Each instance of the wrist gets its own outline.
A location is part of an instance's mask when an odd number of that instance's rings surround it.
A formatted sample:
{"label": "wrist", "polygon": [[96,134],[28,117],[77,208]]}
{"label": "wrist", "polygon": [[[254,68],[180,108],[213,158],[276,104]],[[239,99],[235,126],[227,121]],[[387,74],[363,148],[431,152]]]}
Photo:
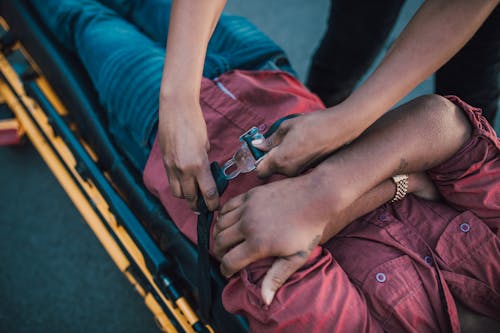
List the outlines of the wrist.
{"label": "wrist", "polygon": [[395,202],[399,201],[405,197],[407,195],[409,186],[409,176],[406,174],[400,174],[393,176],[391,180],[395,186],[395,190],[394,195],[390,202]]}
{"label": "wrist", "polygon": [[328,133],[331,133],[331,129],[334,128],[343,129],[335,132],[340,133],[344,136],[341,138],[334,136],[330,136],[330,137],[334,145],[340,141],[342,146],[351,142],[357,138],[371,123],[366,123],[366,119],[361,116],[361,112],[358,110],[354,110],[351,105],[346,104],[343,102],[335,106],[326,109],[324,123]]}
{"label": "wrist", "polygon": [[338,214],[351,204],[355,198],[353,188],[346,185],[352,181],[351,176],[343,174],[336,164],[336,162],[328,161],[331,162],[327,164],[323,163],[305,175],[307,183],[314,201],[318,204],[318,209],[322,209],[329,216],[334,216]]}
{"label": "wrist", "polygon": [[200,105],[200,101],[199,94],[194,93],[196,92],[188,91],[167,90],[161,92],[159,97],[160,111],[160,115],[168,113],[173,115],[177,115],[181,116],[185,114],[202,115]]}
{"label": "wrist", "polygon": [[165,84],[162,83],[160,90],[160,102],[169,103],[183,103],[181,104],[190,103],[199,103],[200,95],[200,84],[195,85],[184,82],[177,84],[172,80]]}

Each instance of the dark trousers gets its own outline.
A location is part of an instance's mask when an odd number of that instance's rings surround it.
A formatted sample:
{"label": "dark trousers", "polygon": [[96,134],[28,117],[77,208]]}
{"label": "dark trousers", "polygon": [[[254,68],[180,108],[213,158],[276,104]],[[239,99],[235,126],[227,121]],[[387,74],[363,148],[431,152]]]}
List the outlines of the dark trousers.
{"label": "dark trousers", "polygon": [[[365,0],[332,0],[327,30],[313,58],[307,83],[311,90],[319,95],[327,105],[335,105],[347,98],[363,75],[367,71],[382,48],[397,19],[404,0],[369,1]],[[496,8],[472,39],[446,64],[436,72],[435,87],[436,93],[444,95],[452,94],[457,95],[470,104],[482,108],[487,119],[493,124],[497,110],[498,98],[500,94],[499,81],[500,47],[500,8]]]}
{"label": "dark trousers", "polygon": [[[41,20],[60,42],[70,50],[76,53],[87,71],[97,91],[102,105],[107,112],[108,130],[119,148],[134,166],[142,172],[156,134],[158,115],[158,103],[165,53],[164,47],[167,37],[171,0],[30,0]],[[227,14],[223,14],[214,32],[207,51],[203,75],[212,79],[230,70],[237,69],[258,70],[267,69],[293,72],[284,51],[262,32],[244,18]]]}

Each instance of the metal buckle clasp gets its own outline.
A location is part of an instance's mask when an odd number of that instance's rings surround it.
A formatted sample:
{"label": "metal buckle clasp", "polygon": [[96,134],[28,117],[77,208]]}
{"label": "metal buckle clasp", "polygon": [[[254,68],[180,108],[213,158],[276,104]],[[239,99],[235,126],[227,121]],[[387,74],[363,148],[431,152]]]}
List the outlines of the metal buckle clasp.
{"label": "metal buckle clasp", "polygon": [[243,173],[247,173],[253,171],[256,167],[256,161],[252,153],[249,148],[248,143],[254,140],[259,139],[263,139],[264,135],[260,133],[257,127],[253,127],[239,137],[242,144],[241,148],[236,151],[232,158],[227,161],[222,167],[222,171],[226,179],[230,180],[236,178],[239,174]]}

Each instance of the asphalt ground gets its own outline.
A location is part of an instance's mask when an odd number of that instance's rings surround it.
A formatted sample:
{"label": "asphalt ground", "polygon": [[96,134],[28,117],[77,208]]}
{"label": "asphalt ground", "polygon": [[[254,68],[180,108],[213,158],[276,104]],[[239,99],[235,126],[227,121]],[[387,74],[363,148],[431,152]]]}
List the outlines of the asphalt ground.
{"label": "asphalt ground", "polygon": [[[151,314],[145,306],[142,299],[119,271],[65,194],[60,186],[31,145],[27,143],[22,147],[0,148],[0,332],[158,332]],[[250,1],[229,1],[226,10],[247,17],[282,46],[288,54],[301,79],[305,79],[310,58],[326,26],[329,0],[304,1],[298,0],[254,0]],[[413,14],[421,1],[409,1],[403,10],[395,29],[387,42],[387,48]],[[405,101],[419,95],[432,92],[433,79],[429,78],[407,97]]]}

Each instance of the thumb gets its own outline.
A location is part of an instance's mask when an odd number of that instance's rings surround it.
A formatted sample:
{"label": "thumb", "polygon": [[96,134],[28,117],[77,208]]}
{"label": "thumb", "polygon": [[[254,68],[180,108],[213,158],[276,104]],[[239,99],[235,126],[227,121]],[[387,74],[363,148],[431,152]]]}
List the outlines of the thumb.
{"label": "thumb", "polygon": [[276,170],[274,156],[276,152],[276,149],[272,149],[268,152],[257,161],[255,171],[260,178],[266,178],[273,174]]}
{"label": "thumb", "polygon": [[256,139],[252,141],[252,145],[259,149],[263,151],[269,151],[273,148],[280,144],[282,140],[284,135],[283,131],[279,132],[280,131],[277,131],[265,139],[264,135],[260,138]]}
{"label": "thumb", "polygon": [[261,295],[265,303],[269,306],[271,303],[278,289],[287,281],[289,277],[303,266],[306,262],[308,258],[299,254],[295,254],[287,257],[280,257],[275,260],[267,272],[262,282]]}
{"label": "thumb", "polygon": [[256,164],[256,172],[259,177],[264,178],[268,177],[273,174],[276,170],[275,156],[277,149],[279,152],[279,146],[283,141],[289,129],[287,122],[283,122],[273,134],[266,138],[257,139],[252,141],[252,145],[261,150],[267,152],[264,156],[259,159]]}

